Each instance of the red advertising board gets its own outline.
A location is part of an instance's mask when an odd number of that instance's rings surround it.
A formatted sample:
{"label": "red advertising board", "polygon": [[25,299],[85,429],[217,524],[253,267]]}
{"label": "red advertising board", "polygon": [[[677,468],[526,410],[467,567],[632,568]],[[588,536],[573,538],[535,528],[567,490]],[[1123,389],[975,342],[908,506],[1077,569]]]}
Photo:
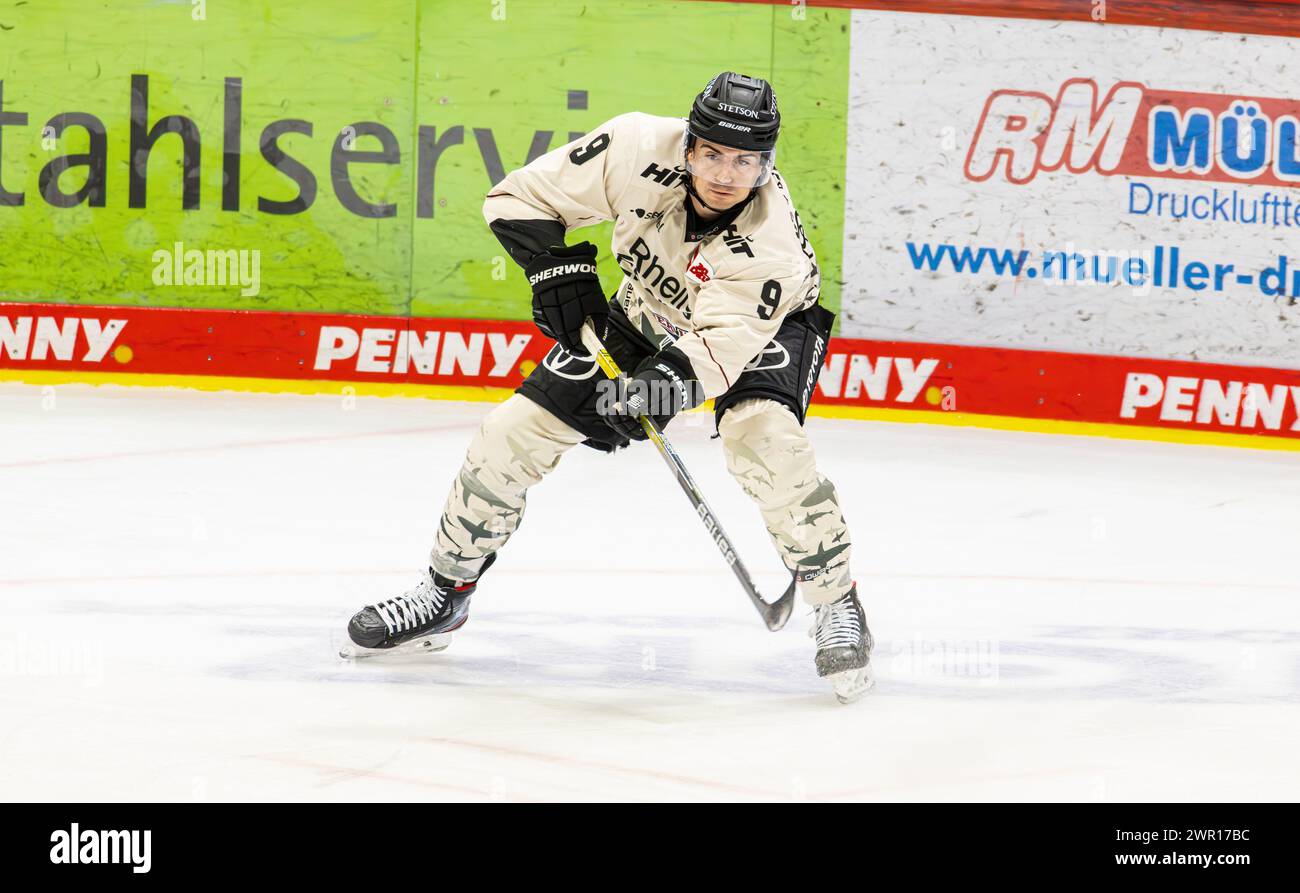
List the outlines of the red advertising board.
{"label": "red advertising board", "polygon": [[[553,344],[525,322],[207,310],[0,304],[0,379],[48,383],[81,381],[266,390],[331,390],[347,383],[377,394],[407,392],[470,399],[500,399],[542,360]],[[1162,360],[966,346],[834,338],[830,344],[813,402],[815,414],[965,424],[1300,449],[1300,371]]]}

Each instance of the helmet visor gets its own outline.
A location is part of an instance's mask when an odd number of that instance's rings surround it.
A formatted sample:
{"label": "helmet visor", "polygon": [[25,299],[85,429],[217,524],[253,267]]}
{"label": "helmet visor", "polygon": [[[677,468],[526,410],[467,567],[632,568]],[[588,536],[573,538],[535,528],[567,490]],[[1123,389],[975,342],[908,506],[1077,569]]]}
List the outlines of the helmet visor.
{"label": "helmet visor", "polygon": [[725,188],[747,189],[762,186],[769,179],[775,163],[775,148],[765,151],[735,148],[696,136],[688,128],[685,140],[685,166],[690,173],[713,185]]}

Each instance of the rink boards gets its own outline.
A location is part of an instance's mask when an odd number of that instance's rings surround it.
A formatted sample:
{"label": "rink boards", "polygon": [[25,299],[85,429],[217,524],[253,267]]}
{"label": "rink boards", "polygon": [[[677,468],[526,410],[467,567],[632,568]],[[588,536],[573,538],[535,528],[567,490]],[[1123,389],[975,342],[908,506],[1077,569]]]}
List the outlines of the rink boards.
{"label": "rink boards", "polygon": [[[630,109],[674,116],[716,69],[715,46],[727,46],[727,65],[777,82],[785,121],[780,160],[821,265],[821,301],[839,317],[811,411],[823,415],[1295,449],[1300,430],[1300,97],[1290,73],[1300,29],[1298,2],[1202,3],[1036,0],[768,0],[610,4],[559,29],[552,5],[520,0],[497,18],[466,7],[387,1],[331,16],[324,34],[316,12],[284,8],[205,21],[139,1],[114,5],[90,33],[70,28],[55,4],[16,10],[12,37],[27,49],[0,81],[9,149],[0,161],[7,270],[0,301],[0,378],[51,384],[85,381],[245,390],[503,399],[549,348],[528,322],[527,285],[482,221],[482,194],[506,172]],[[144,29],[157,47],[183,32],[189,51],[142,64],[132,42]],[[598,264],[608,292],[622,275],[608,251]],[[537,58],[549,38],[574,45],[566,53]],[[646,52],[609,53],[630,32]],[[607,245],[609,223],[583,233]],[[249,46],[248,59],[228,58],[229,45]]]}
{"label": "rink boards", "polygon": [[[305,313],[13,304],[0,304],[0,379],[48,385],[73,382],[176,386],[205,389],[427,397],[464,400],[503,400],[554,346],[525,322]],[[1262,367],[946,344],[831,338],[814,396],[812,412],[818,415],[1300,450],[1300,372]]]}

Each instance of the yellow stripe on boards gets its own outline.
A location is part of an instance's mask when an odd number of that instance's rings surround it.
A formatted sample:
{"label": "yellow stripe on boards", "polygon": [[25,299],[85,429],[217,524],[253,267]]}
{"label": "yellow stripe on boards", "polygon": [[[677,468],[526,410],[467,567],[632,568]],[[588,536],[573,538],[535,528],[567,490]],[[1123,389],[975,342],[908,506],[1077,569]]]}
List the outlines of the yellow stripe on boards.
{"label": "yellow stripe on boards", "polygon": [[502,402],[514,392],[512,388],[423,384],[399,382],[372,382],[309,380],[139,373],[121,373],[9,369],[0,369],[0,381],[11,381],[39,385],[77,384],[188,388],[206,391],[230,391],[316,395],[320,394],[335,395],[347,392],[357,396],[386,397],[415,397],[445,400],[484,402]]}
{"label": "yellow stripe on boards", "polygon": [[815,404],[809,407],[809,416],[906,423],[916,423],[976,427],[1000,430],[1083,436],[1095,436],[1125,439],[1287,451],[1300,451],[1300,439],[1274,436],[1206,430],[1179,429],[1059,420],[1051,420],[967,413]]}
{"label": "yellow stripe on boards", "polygon": [[[424,384],[397,382],[365,382],[76,371],[0,368],[0,381],[20,382],[35,385],[78,384],[189,388],[208,391],[339,395],[349,388],[355,396],[392,397],[414,397],[452,401],[501,402],[513,394],[513,388]],[[883,422],[951,425],[999,430],[1165,442],[1300,452],[1300,438],[1206,430],[1165,428],[936,411],[815,404],[809,407],[809,416]],[[711,412],[711,400],[692,412]]]}

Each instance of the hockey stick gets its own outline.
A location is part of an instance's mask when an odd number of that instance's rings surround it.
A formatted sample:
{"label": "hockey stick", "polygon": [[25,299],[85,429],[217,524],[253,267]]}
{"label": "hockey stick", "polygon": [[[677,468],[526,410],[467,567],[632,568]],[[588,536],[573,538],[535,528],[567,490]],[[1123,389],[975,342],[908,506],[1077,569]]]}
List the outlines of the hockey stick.
{"label": "hockey stick", "polygon": [[[683,462],[652,418],[646,414],[638,417],[648,437],[654,444],[694,506],[698,515],[770,631],[778,631],[787,623],[793,609],[797,578],[793,579],[783,595],[774,602],[767,603],[759,594],[748,572],[704,497],[687,470]],[[605,348],[591,323],[587,321],[583,326],[583,343],[595,358],[600,367],[611,380],[618,380],[623,373]]]}

